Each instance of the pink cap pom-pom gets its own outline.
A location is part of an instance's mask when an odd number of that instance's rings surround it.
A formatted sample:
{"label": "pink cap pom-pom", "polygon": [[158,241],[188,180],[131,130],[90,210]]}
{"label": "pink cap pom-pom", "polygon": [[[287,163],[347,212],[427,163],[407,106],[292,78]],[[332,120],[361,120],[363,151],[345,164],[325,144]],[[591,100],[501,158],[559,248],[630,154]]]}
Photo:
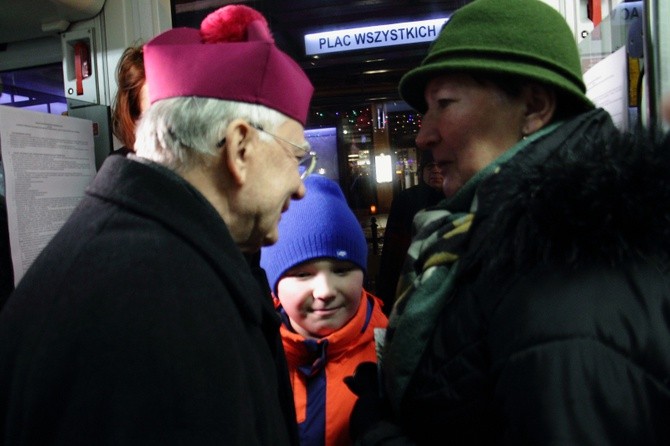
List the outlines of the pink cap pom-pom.
{"label": "pink cap pom-pom", "polygon": [[256,10],[250,7],[242,5],[228,5],[217,10],[211,13],[202,21],[200,31],[204,43],[240,42],[248,40],[248,27],[251,22],[258,21],[262,23],[262,27],[267,31],[267,35],[269,35],[269,30],[267,22],[264,16]]}

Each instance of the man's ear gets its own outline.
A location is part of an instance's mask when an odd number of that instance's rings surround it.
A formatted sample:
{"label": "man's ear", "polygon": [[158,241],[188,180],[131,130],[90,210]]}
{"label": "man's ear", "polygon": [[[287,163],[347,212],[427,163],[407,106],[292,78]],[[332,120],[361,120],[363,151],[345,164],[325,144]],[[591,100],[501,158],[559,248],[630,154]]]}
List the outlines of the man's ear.
{"label": "man's ear", "polygon": [[551,122],[556,110],[557,102],[555,90],[539,84],[532,83],[524,87],[523,97],[526,103],[526,110],[522,132],[524,136],[532,134]]}
{"label": "man's ear", "polygon": [[222,155],[221,162],[227,168],[230,173],[231,179],[238,185],[243,185],[246,181],[248,175],[250,155],[254,147],[254,134],[249,123],[242,119],[235,119],[229,123],[225,130],[225,144],[222,150]]}

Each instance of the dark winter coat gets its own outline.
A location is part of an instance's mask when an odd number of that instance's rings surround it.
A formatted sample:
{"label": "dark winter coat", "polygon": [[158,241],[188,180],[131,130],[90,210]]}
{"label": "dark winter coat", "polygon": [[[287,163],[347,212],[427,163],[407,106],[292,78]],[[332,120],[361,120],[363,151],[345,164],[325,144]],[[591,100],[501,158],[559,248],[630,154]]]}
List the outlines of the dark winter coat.
{"label": "dark winter coat", "polygon": [[411,242],[412,234],[412,222],[416,214],[421,210],[434,205],[444,198],[444,194],[422,182],[401,192],[393,199],[384,232],[384,240],[380,262],[379,272],[376,282],[376,293],[384,303],[384,312],[388,314],[394,302],[396,287],[404,259]]}
{"label": "dark winter coat", "polygon": [[399,412],[367,433],[361,444],[437,444],[442,444],[635,445],[670,444],[670,295],[670,175],[670,146],[619,137],[605,112],[597,110],[578,117],[524,149],[478,186],[477,195],[479,202],[460,257],[453,291],[446,299],[424,353],[402,399]]}
{"label": "dark winter coat", "polygon": [[157,165],[116,156],[106,160],[79,207],[27,272],[0,315],[0,445],[223,445],[297,445],[293,403],[279,331],[279,321],[268,293],[255,280],[249,265],[233,241],[221,217],[200,193],[177,175]]}

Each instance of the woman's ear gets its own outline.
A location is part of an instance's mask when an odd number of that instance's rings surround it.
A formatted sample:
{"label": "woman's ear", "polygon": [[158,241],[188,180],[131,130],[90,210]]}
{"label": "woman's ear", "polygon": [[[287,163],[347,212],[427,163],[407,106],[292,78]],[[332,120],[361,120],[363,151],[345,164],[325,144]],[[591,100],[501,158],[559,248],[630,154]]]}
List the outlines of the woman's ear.
{"label": "woman's ear", "polygon": [[249,163],[251,153],[254,147],[254,143],[253,138],[254,134],[249,123],[242,119],[235,119],[226,127],[224,137],[222,138],[225,142],[222,148],[221,159],[222,166],[226,167],[230,173],[231,179],[238,185],[243,185],[248,177]]}
{"label": "woman's ear", "polygon": [[530,135],[547,125],[552,119],[556,110],[557,102],[555,90],[540,84],[532,83],[524,87],[523,95],[526,105],[526,111],[522,131],[524,136]]}

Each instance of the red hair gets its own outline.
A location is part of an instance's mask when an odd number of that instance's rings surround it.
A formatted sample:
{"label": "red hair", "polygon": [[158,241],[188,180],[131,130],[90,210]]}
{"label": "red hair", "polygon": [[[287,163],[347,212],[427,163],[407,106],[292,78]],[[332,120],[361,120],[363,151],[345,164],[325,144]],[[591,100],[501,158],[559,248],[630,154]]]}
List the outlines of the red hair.
{"label": "red hair", "polygon": [[116,74],[118,87],[112,112],[112,129],[114,134],[124,145],[128,149],[134,151],[136,121],[140,118],[142,113],[141,106],[141,91],[146,81],[142,46],[128,47],[123,53],[118,64]]}

